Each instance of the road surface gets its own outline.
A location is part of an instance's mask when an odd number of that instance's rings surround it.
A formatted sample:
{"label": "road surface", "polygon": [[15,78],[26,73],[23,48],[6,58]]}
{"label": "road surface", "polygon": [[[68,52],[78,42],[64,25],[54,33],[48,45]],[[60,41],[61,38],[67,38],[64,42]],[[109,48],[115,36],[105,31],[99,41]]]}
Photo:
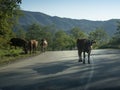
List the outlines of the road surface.
{"label": "road surface", "polygon": [[85,63],[87,64],[85,64],[78,62],[78,55],[76,50],[74,51],[57,51],[51,52],[53,51],[46,52],[34,57],[19,61],[15,63],[2,67],[0,67],[0,90],[120,90],[120,50],[110,49],[107,49],[103,50],[93,50],[91,56],[91,64]]}

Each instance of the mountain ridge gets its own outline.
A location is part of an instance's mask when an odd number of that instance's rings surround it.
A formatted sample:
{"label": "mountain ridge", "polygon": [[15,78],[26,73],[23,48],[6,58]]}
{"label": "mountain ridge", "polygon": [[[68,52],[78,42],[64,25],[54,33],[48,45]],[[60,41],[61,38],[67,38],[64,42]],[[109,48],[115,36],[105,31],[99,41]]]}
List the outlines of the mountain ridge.
{"label": "mountain ridge", "polygon": [[104,21],[98,21],[100,20],[95,21],[84,19],[75,19],[67,18],[63,18],[56,16],[51,16],[40,12],[24,11],[23,12],[24,15],[20,17],[19,22],[20,25],[23,26],[32,25],[30,24],[36,23],[44,26],[53,25],[58,29],[61,30],[68,31],[75,27],[79,27],[82,30],[86,32],[89,32],[97,29],[98,28],[103,28],[109,35],[113,35],[116,31],[117,27],[117,21],[120,21],[120,19],[112,19]]}

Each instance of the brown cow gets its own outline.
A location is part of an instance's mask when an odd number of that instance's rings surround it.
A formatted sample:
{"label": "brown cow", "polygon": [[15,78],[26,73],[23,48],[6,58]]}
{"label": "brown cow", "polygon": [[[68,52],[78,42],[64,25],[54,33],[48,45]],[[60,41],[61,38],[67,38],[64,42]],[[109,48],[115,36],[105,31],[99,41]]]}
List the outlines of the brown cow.
{"label": "brown cow", "polygon": [[83,62],[85,65],[85,56],[86,58],[85,53],[86,51],[88,54],[88,62],[90,65],[90,59],[91,47],[94,42],[95,44],[95,41],[86,39],[77,39],[77,46],[78,50],[79,62],[82,62],[82,51],[83,53]]}
{"label": "brown cow", "polygon": [[29,47],[30,53],[35,53],[37,49],[38,45],[38,41],[36,40],[30,40],[29,43]]}

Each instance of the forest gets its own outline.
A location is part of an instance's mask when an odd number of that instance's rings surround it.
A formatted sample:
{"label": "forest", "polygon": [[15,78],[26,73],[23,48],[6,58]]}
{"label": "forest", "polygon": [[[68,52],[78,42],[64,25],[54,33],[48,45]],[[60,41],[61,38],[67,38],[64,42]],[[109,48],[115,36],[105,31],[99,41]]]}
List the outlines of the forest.
{"label": "forest", "polygon": [[[98,48],[120,48],[120,22],[116,22],[117,26],[117,28],[116,32],[113,36],[109,36],[106,31],[102,28],[96,28],[96,30],[94,30],[88,33],[84,32],[85,31],[80,29],[82,28],[78,27],[74,27],[68,32],[67,32],[63,30],[56,30],[58,29],[53,26],[55,25],[51,25],[43,26],[34,22],[33,24],[27,26],[25,31],[23,27],[16,27],[18,24],[18,20],[23,14],[20,8],[20,4],[22,3],[22,0],[0,0],[0,43],[0,55],[1,59],[3,56],[9,56],[20,55],[17,53],[22,51],[20,49],[16,51],[17,50],[10,49],[9,41],[12,37],[16,37],[21,38],[28,40],[35,39],[39,41],[43,38],[45,38],[48,42],[48,49],[46,49],[51,51],[60,50],[75,50],[76,48],[76,39],[81,38],[86,38],[91,40],[95,40],[96,42],[96,44],[94,44],[93,48],[97,49]],[[38,46],[38,51],[40,50]]]}

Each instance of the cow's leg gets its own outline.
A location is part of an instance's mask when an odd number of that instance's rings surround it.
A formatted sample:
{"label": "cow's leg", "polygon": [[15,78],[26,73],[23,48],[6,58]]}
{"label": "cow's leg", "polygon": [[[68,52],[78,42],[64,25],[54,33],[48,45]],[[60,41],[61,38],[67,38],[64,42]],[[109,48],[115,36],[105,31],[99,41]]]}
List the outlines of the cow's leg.
{"label": "cow's leg", "polygon": [[36,46],[35,48],[35,54],[36,52]]}
{"label": "cow's leg", "polygon": [[15,44],[15,49],[17,49],[17,46]]}
{"label": "cow's leg", "polygon": [[37,46],[35,46],[35,54],[37,50]]}
{"label": "cow's leg", "polygon": [[46,47],[44,45],[43,47],[43,52],[45,52],[46,51]]}
{"label": "cow's leg", "polygon": [[77,62],[82,62],[82,51],[80,50],[78,50],[79,61]]}
{"label": "cow's leg", "polygon": [[43,45],[41,45],[41,52],[43,52]]}
{"label": "cow's leg", "polygon": [[83,64],[85,64],[85,59],[86,55],[85,57],[85,52],[83,52]]}
{"label": "cow's leg", "polygon": [[44,48],[44,52],[46,52],[46,45]]}
{"label": "cow's leg", "polygon": [[44,47],[42,46],[41,50],[42,48],[42,52],[44,52]]}
{"label": "cow's leg", "polygon": [[35,53],[35,47],[33,45],[33,49],[32,53]]}
{"label": "cow's leg", "polygon": [[32,45],[30,45],[30,55],[32,52]]}
{"label": "cow's leg", "polygon": [[46,47],[45,45],[44,52],[46,52]]}
{"label": "cow's leg", "polygon": [[27,48],[24,47],[24,51],[26,55],[28,52]]}
{"label": "cow's leg", "polygon": [[90,65],[90,52],[88,52],[88,62]]}

